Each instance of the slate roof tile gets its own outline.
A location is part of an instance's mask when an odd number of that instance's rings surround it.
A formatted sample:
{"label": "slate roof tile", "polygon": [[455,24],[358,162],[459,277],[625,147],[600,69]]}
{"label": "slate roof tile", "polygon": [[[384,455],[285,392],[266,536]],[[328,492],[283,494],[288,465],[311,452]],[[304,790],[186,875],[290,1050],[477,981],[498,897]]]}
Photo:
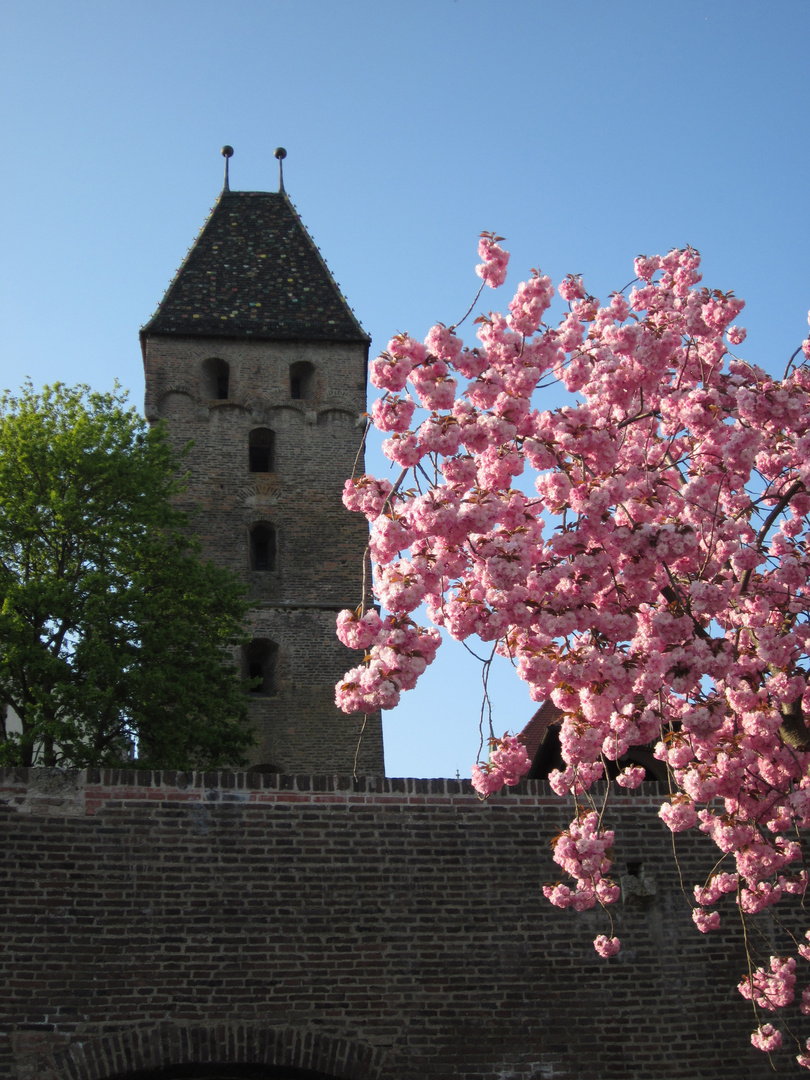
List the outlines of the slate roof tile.
{"label": "slate roof tile", "polygon": [[350,309],[286,193],[223,191],[153,317],[142,329],[142,335],[190,336],[320,340],[368,343],[368,338]]}

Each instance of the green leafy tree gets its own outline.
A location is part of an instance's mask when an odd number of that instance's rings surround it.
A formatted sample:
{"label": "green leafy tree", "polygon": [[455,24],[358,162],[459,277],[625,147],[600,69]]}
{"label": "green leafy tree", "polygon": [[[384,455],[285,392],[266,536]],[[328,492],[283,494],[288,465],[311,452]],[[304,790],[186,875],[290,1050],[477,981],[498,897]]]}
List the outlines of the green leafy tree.
{"label": "green leafy tree", "polygon": [[112,766],[135,761],[139,766],[183,768],[243,764],[250,743],[244,687],[233,661],[233,648],[241,641],[245,608],[242,587],[231,573],[202,561],[185,516],[173,507],[172,496],[182,488],[176,462],[161,427],[150,429],[120,393],[102,394],[58,384],[36,393],[29,382],[16,397],[6,392],[0,405],[0,765]]}

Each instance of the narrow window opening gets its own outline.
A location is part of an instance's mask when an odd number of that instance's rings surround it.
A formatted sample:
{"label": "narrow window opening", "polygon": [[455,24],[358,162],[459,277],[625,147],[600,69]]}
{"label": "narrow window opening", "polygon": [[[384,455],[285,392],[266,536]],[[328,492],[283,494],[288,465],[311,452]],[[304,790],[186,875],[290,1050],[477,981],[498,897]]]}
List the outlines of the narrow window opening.
{"label": "narrow window opening", "polygon": [[255,639],[243,648],[243,675],[251,684],[249,688],[250,695],[261,696],[270,696],[276,692],[276,673],[278,646],[272,641],[265,639]]}
{"label": "narrow window opening", "polygon": [[249,435],[249,471],[254,472],[272,472],[274,468],[274,434],[270,429],[260,428],[251,431]]}
{"label": "narrow window opening", "polygon": [[269,448],[261,446],[251,446],[249,450],[250,460],[250,472],[267,472],[271,471],[270,464],[270,455]]}
{"label": "narrow window opening", "polygon": [[274,527],[267,523],[260,523],[253,527],[250,534],[250,561],[251,569],[257,572],[273,572],[276,568],[276,536]]}
{"label": "narrow window opening", "polygon": [[313,397],[315,368],[310,362],[300,361],[290,365],[290,398],[298,400]]}
{"label": "narrow window opening", "polygon": [[224,400],[229,399],[230,379],[230,372],[228,362],[218,358],[210,358],[203,362],[202,374],[203,390],[202,396],[209,399]]}
{"label": "narrow window opening", "polygon": [[254,543],[255,559],[255,570],[263,572],[269,570],[269,556],[268,545],[265,540],[256,540]]}
{"label": "narrow window opening", "polygon": [[641,876],[642,868],[643,865],[641,861],[633,861],[627,860],[627,875],[637,878]]}

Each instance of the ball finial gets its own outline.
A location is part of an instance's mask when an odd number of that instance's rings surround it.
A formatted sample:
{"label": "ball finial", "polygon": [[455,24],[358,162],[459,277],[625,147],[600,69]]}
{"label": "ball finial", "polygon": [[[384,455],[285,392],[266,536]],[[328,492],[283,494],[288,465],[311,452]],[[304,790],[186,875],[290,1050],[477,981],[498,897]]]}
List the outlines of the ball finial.
{"label": "ball finial", "polygon": [[221,148],[221,153],[225,160],[223,191],[227,193],[230,189],[229,184],[229,160],[234,152],[233,147],[226,145]]}
{"label": "ball finial", "polygon": [[279,193],[285,193],[283,175],[283,160],[287,155],[286,149],[282,147],[277,147],[274,152],[274,157],[279,161]]}

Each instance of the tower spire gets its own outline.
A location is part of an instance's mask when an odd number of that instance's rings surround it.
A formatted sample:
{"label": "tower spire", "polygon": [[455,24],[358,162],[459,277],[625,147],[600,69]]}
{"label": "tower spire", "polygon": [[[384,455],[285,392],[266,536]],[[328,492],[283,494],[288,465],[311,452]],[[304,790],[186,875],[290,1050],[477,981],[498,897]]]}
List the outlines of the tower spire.
{"label": "tower spire", "polygon": [[229,159],[234,153],[233,147],[226,145],[221,148],[221,153],[225,160],[225,168],[223,188],[223,192],[229,192]]}
{"label": "tower spire", "polygon": [[274,157],[279,161],[279,193],[285,193],[284,181],[283,180],[283,159],[287,156],[287,151],[282,147],[277,147],[274,152]]}

